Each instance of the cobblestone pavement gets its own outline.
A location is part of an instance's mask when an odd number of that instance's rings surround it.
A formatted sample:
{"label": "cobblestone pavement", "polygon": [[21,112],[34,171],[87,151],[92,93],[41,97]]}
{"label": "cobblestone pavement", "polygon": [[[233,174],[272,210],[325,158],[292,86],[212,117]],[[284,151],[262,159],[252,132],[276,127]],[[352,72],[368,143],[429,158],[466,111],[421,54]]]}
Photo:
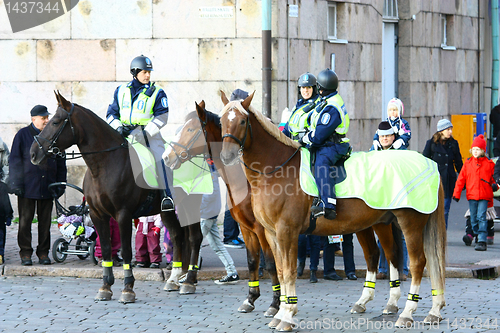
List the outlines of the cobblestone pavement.
{"label": "cobblestone pavement", "polygon": [[[177,293],[168,293],[162,290],[163,283],[155,281],[137,281],[135,288],[138,299],[136,303],[124,305],[117,302],[123,281],[118,279],[114,286],[115,297],[109,302],[94,302],[94,296],[102,281],[95,279],[45,277],[0,277],[0,332],[258,332],[262,331],[273,332],[267,326],[269,319],[262,317],[271,300],[271,293],[264,293],[256,303],[256,308],[252,313],[244,314],[236,311],[246,295],[246,283],[242,282],[236,285],[218,286],[209,281],[200,281],[196,294],[182,296]],[[299,280],[297,286],[299,301],[299,312],[296,316],[299,326],[297,332],[353,331],[360,332],[394,332],[395,316],[380,316],[385,305],[389,289],[387,281],[378,283],[375,300],[370,303],[366,313],[351,315],[349,309],[360,295],[363,281],[329,281],[321,280],[316,284],[311,284],[304,280]],[[492,300],[499,291],[498,282],[494,280],[464,279],[447,279],[446,301],[448,305],[441,312],[445,319],[439,326],[431,327],[415,322],[415,328],[397,331],[427,332],[459,332],[468,331],[475,332],[498,331],[500,323],[500,303]],[[422,320],[431,308],[430,281],[424,277],[421,292],[422,299],[414,316],[415,321]],[[407,294],[410,285],[409,281],[403,283],[403,296]],[[270,289],[270,280],[264,280],[261,284],[264,290]],[[400,308],[405,306],[404,296],[399,301]]]}

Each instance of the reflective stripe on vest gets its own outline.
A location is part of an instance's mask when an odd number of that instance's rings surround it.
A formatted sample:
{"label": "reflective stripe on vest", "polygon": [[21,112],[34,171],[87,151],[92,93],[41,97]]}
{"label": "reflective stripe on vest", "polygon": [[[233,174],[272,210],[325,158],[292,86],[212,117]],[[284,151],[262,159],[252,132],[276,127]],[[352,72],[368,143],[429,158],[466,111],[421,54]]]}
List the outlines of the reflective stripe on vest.
{"label": "reflective stripe on vest", "polygon": [[310,125],[310,130],[315,130],[321,113],[324,108],[328,105],[334,106],[339,113],[341,119],[341,123],[335,130],[335,132],[341,135],[345,135],[348,131],[350,122],[345,105],[342,98],[339,94],[335,94],[335,95],[331,97],[326,100],[327,104],[320,109],[316,108],[311,116]]}
{"label": "reflective stripe on vest", "polygon": [[132,105],[131,98],[132,100],[131,91],[129,84],[121,85],[118,92],[118,101],[120,109],[120,120],[123,124],[146,125],[153,119],[153,110],[156,98],[161,88],[157,87],[156,88],[151,97],[146,95],[147,88],[144,88]]}
{"label": "reflective stripe on vest", "polygon": [[319,97],[312,101],[308,102],[298,108],[293,110],[292,114],[288,122],[289,128],[290,133],[292,134],[292,138],[294,139],[300,134],[304,134],[306,129],[308,125],[307,119],[310,111],[314,108],[316,103],[321,99]]}

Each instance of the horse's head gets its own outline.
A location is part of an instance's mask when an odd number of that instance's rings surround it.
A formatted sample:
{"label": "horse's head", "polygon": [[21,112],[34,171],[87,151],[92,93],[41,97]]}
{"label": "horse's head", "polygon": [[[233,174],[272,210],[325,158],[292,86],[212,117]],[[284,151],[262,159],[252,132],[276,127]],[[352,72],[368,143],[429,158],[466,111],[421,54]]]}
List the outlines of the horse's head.
{"label": "horse's head", "polygon": [[220,155],[222,162],[226,165],[231,165],[237,163],[242,151],[251,144],[252,136],[252,129],[249,120],[249,116],[248,109],[255,93],[250,94],[244,101],[228,101],[226,95],[221,90],[221,98],[225,106],[221,113],[222,140],[223,140],[222,150]]}
{"label": "horse's head", "polygon": [[[189,160],[194,156],[207,153],[207,146],[205,140],[205,138],[200,120],[197,116],[197,113],[193,111],[186,116],[186,121],[174,140],[170,144],[163,156],[166,165],[174,170],[180,167],[181,164]],[[199,105],[195,102],[197,109],[205,110],[205,102],[201,101]]]}
{"label": "horse's head", "polygon": [[59,92],[55,92],[56,98],[58,102],[58,108],[53,116],[39,135],[35,136],[35,140],[32,145],[30,150],[31,162],[36,165],[40,164],[45,158],[57,155],[61,156],[65,149],[76,143],[75,138],[75,130],[71,121],[71,116],[74,110],[74,104],[66,100]]}

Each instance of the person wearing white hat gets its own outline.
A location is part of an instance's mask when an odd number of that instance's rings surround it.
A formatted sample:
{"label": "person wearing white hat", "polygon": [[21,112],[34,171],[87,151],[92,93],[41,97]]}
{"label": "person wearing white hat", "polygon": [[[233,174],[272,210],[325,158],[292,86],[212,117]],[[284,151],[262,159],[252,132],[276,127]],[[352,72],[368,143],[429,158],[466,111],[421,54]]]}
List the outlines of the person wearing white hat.
{"label": "person wearing white hat", "polygon": [[[394,149],[408,149],[409,145],[409,141],[411,138],[411,130],[408,122],[404,119],[402,117],[404,113],[404,106],[401,100],[397,98],[393,98],[388,102],[387,111],[388,121],[393,128],[396,136],[395,140],[393,144]],[[379,135],[380,134],[376,133],[373,139],[373,145],[377,148],[375,149],[380,149]]]}
{"label": "person wearing white hat", "polygon": [[453,124],[447,119],[440,119],[437,124],[437,131],[432,138],[427,141],[423,151],[423,155],[433,160],[437,163],[444,189],[445,195],[445,212],[446,228],[448,225],[448,218],[453,192],[457,178],[457,174],[461,171],[463,164],[458,142],[452,137]]}

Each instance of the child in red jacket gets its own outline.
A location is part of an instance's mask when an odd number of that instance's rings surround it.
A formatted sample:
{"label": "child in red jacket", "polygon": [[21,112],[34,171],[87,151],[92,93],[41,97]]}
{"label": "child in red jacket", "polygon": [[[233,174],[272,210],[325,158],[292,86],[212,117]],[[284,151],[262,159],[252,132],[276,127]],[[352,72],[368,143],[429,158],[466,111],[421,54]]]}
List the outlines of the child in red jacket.
{"label": "child in red jacket", "polygon": [[453,199],[458,202],[463,188],[466,187],[466,195],[469,205],[473,232],[478,235],[478,242],[475,247],[475,251],[486,251],[487,225],[486,214],[488,203],[493,197],[493,192],[499,187],[493,178],[494,168],[495,164],[490,159],[485,157],[486,143],[482,134],[473,140],[471,151],[472,156],[465,162],[456,182],[453,195]]}

